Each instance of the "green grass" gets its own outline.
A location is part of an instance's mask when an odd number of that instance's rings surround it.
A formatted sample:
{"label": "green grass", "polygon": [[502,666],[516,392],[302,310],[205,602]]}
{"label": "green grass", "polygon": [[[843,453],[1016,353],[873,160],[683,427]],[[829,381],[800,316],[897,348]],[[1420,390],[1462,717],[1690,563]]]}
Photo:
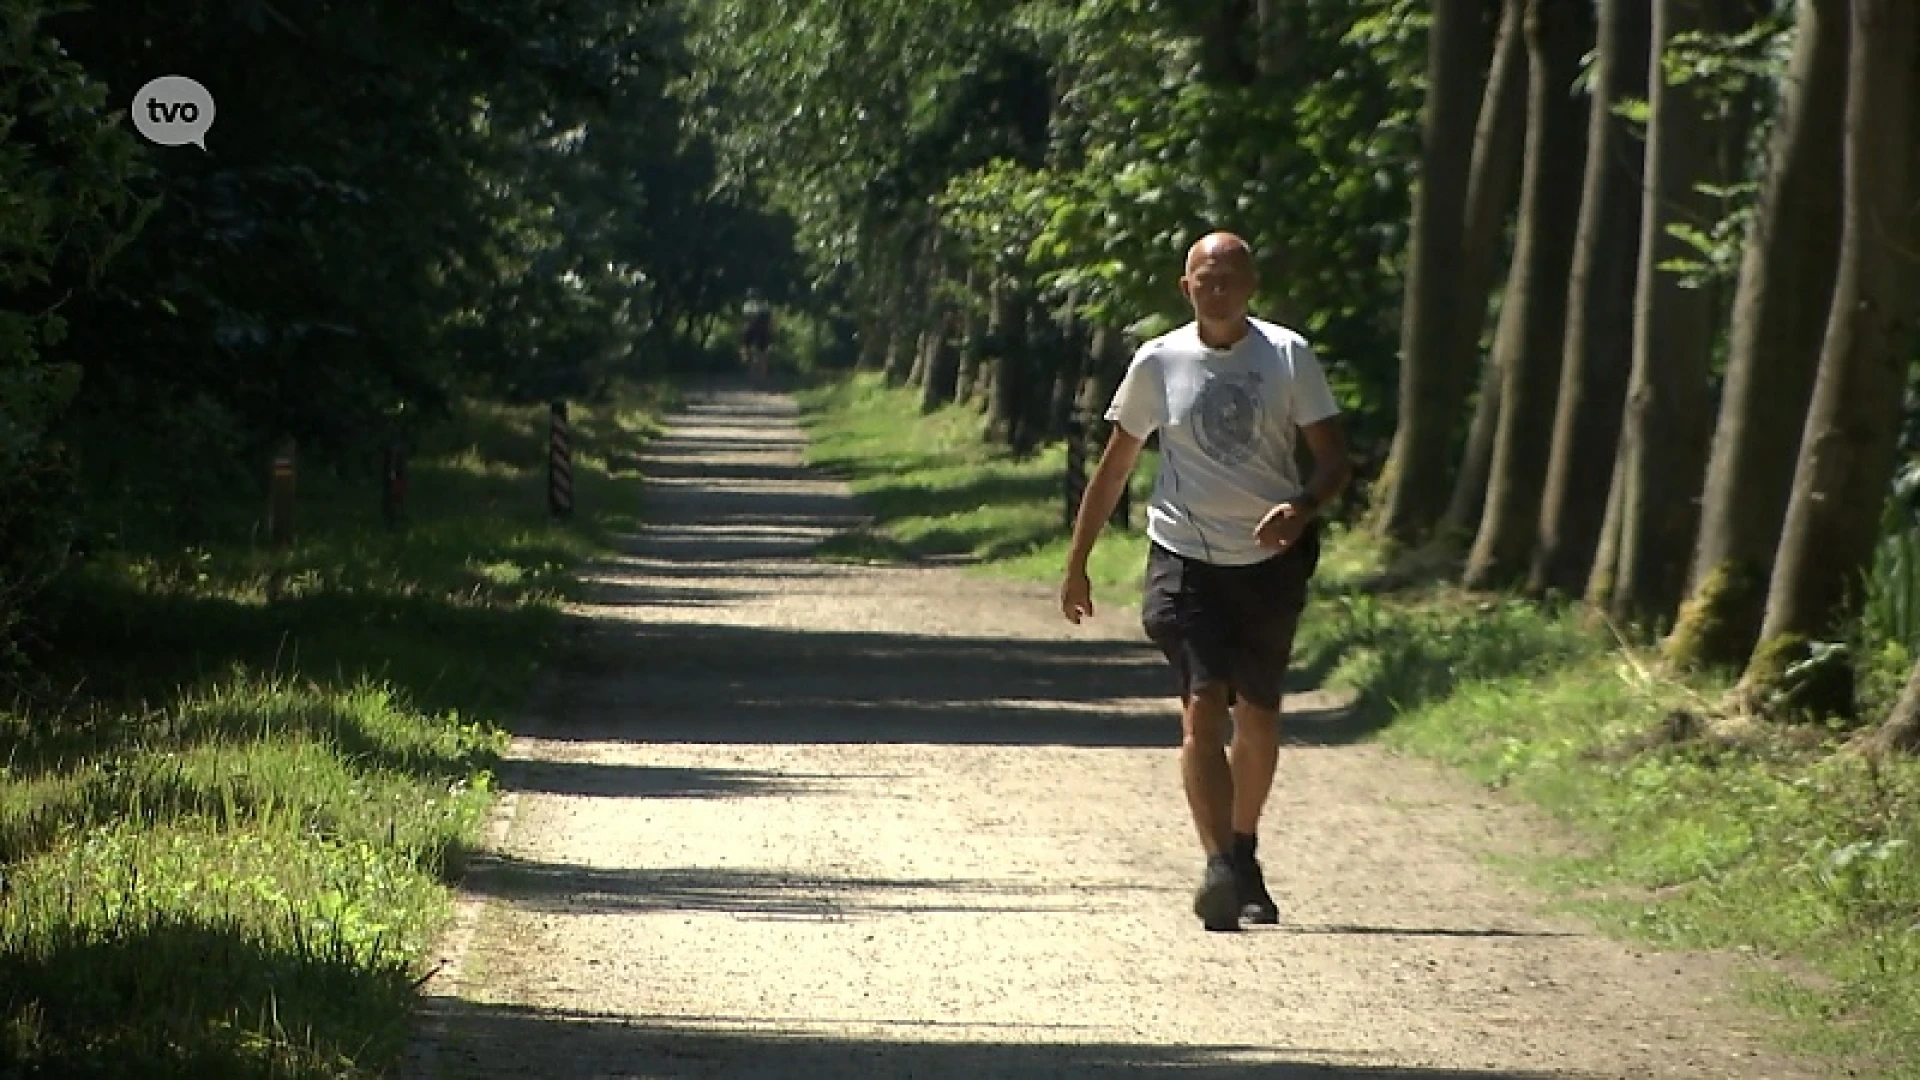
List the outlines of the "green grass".
{"label": "green grass", "polygon": [[[1456,766],[1487,786],[1538,806],[1571,829],[1573,850],[1503,865],[1611,933],[1662,947],[1737,950],[1770,960],[1771,974],[1745,988],[1786,1021],[1775,1034],[1795,1048],[1847,1058],[1867,1076],[1920,1079],[1920,761],[1874,764],[1841,749],[1838,733],[1773,729],[1668,738],[1666,719],[1679,711],[1703,712],[1727,687],[1660,676],[1654,662],[1583,623],[1577,612],[1440,587],[1371,596],[1355,586],[1377,564],[1378,554],[1362,536],[1334,530],[1295,657],[1303,674],[1360,692],[1351,727],[1388,745]],[[874,551],[898,558],[946,551],[977,556],[981,572],[1056,579],[1066,550],[1053,486],[1060,468],[1057,449],[1018,463],[982,450],[976,414],[953,408],[921,421],[912,396],[863,377],[819,388],[806,401],[819,462],[850,478],[874,514]],[[1107,532],[1096,554],[1094,577],[1106,589],[1137,585],[1143,541],[1138,534]],[[1897,689],[1907,654],[1896,647],[1865,682]]]}
{"label": "green grass", "polygon": [[507,722],[557,641],[571,570],[638,518],[639,486],[631,467],[667,395],[655,385],[575,417],[576,520],[556,525],[545,518],[545,410],[469,405],[423,449],[411,471],[408,521],[389,533],[363,487],[321,476],[301,477],[299,544],[282,555],[250,545],[244,532],[199,550],[121,550],[73,571],[44,604],[41,681],[0,719],[0,1073],[11,1075],[186,1077],[357,1077],[383,1074],[403,1050],[420,962],[451,908],[449,887],[486,811]]}
{"label": "green grass", "polygon": [[[873,526],[836,537],[821,549],[823,558],[897,563],[932,556],[964,556],[1001,573],[1056,580],[1069,546],[1063,523],[1064,449],[1057,445],[1023,458],[990,447],[984,438],[985,418],[973,408],[951,406],[921,418],[916,392],[887,388],[877,375],[862,375],[809,388],[801,393],[802,418],[809,437],[808,463],[847,481],[873,515]],[[1089,563],[1089,576],[1097,588],[1133,587],[1145,563],[1146,541],[1140,527],[1154,465],[1149,451],[1133,476],[1132,529],[1107,528]]]}

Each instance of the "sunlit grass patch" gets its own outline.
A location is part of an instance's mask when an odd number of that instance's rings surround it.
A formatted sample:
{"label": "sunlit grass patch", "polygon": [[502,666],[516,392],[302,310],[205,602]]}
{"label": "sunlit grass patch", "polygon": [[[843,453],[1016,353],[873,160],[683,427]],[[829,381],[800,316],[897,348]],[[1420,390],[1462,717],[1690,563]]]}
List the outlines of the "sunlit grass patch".
{"label": "sunlit grass patch", "polygon": [[[968,406],[950,406],[922,417],[915,391],[886,387],[878,377],[862,375],[803,391],[803,420],[810,436],[808,463],[848,482],[873,518],[871,526],[825,544],[822,555],[831,558],[904,561],[925,556],[964,556],[993,571],[1053,580],[1061,573],[1069,542],[1064,514],[1064,448],[1054,444],[1022,457],[988,445],[983,414]],[[1088,571],[1097,584],[1110,586],[1136,583],[1145,560],[1145,540],[1137,531],[1109,527],[1096,549]],[[1148,459],[1135,471],[1133,523],[1138,526],[1153,464]]]}
{"label": "sunlit grass patch", "polygon": [[1794,1022],[1783,1032],[1798,1046],[1874,1062],[1872,1076],[1920,1076],[1920,800],[1920,762],[1871,762],[1831,741],[1812,746],[1805,733],[1755,728],[1719,733],[1704,718],[1726,686],[1660,675],[1655,663],[1582,626],[1576,616],[1456,594],[1415,602],[1353,603],[1311,633],[1312,649],[1337,658],[1332,677],[1361,689],[1363,710],[1376,710],[1385,743],[1460,767],[1475,779],[1541,806],[1577,831],[1580,850],[1532,859],[1520,869],[1567,904],[1614,932],[1667,947],[1741,950],[1780,961],[1781,970],[1749,989]]}
{"label": "sunlit grass patch", "polygon": [[546,506],[547,409],[467,403],[452,426],[434,433],[412,464],[405,519],[389,530],[369,487],[317,472],[301,479],[297,544],[279,553],[243,533],[188,550],[132,543],[101,555],[59,584],[40,624],[45,661],[39,687],[0,716],[0,1061],[33,1076],[359,1077],[388,1071],[403,1045],[421,958],[449,908],[449,889],[485,813],[508,722],[559,638],[559,601],[575,594],[574,570],[639,520],[638,454],[668,396],[651,386],[573,416],[576,516],[556,522]]}

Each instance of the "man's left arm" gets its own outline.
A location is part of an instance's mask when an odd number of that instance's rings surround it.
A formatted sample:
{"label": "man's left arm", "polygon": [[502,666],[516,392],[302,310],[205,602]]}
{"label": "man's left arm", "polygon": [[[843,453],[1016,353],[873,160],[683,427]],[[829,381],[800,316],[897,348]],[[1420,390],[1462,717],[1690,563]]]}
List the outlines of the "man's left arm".
{"label": "man's left arm", "polygon": [[1295,501],[1297,507],[1306,511],[1309,517],[1315,517],[1342,492],[1350,479],[1352,470],[1346,437],[1340,416],[1336,414],[1300,428],[1312,458],[1313,468],[1302,499]]}

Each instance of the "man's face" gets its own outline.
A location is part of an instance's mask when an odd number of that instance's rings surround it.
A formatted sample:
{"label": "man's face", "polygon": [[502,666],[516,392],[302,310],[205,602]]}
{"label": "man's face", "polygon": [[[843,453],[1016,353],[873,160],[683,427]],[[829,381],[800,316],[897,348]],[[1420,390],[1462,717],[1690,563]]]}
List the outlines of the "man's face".
{"label": "man's face", "polygon": [[1198,251],[1189,261],[1186,274],[1181,278],[1181,288],[1199,318],[1209,321],[1232,321],[1244,316],[1255,285],[1250,259],[1245,252],[1225,251]]}

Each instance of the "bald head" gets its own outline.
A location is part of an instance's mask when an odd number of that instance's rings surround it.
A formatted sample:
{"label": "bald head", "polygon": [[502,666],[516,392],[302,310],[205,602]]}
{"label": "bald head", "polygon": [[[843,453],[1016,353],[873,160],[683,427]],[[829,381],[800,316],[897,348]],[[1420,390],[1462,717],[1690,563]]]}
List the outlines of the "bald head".
{"label": "bald head", "polygon": [[1217,231],[1203,236],[1190,247],[1186,262],[1186,271],[1190,274],[1203,262],[1221,263],[1234,270],[1244,269],[1250,271],[1253,267],[1253,255],[1249,245],[1239,236],[1231,232]]}
{"label": "bald head", "polygon": [[1248,303],[1256,286],[1255,265],[1251,249],[1241,237],[1228,232],[1213,232],[1196,241],[1189,250],[1181,288],[1200,322],[1226,328],[1239,328],[1244,320]]}

